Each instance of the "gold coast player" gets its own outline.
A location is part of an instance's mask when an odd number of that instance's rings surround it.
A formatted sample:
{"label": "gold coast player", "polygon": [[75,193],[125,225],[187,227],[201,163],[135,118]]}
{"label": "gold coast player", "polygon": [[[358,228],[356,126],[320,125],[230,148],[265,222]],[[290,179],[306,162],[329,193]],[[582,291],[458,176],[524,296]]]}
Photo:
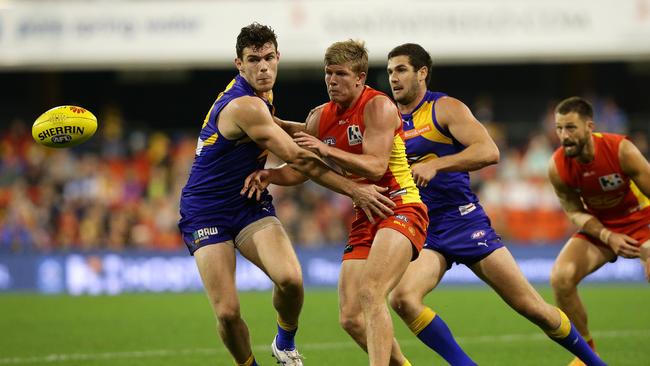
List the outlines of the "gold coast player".
{"label": "gold coast player", "polygon": [[[556,132],[562,145],[554,154],[549,164],[549,178],[564,209],[571,220],[579,229],[566,244],[558,256],[551,275],[551,282],[557,304],[564,310],[591,346],[595,348],[587,326],[587,313],[577,293],[577,286],[582,279],[608,262],[613,262],[620,256],[628,258],[641,258],[645,268],[646,278],[650,280],[650,165],[633,143],[621,135],[605,133],[594,133],[593,110],[590,102],[578,97],[573,97],[560,102],[556,108]],[[574,360],[573,365],[581,364],[578,360]]]}
{"label": "gold coast player", "polygon": [[476,275],[488,284],[515,310],[543,329],[552,339],[591,365],[604,364],[589,348],[563,313],[543,300],[522,274],[513,258],[491,226],[490,221],[470,187],[468,172],[497,162],[499,155],[497,147],[485,129],[462,102],[445,94],[427,90],[432,64],[431,56],[418,44],[404,44],[394,48],[388,55],[387,69],[392,92],[402,115],[407,156],[412,163],[411,168],[422,198],[427,207],[430,221],[424,248],[419,258],[412,263],[390,296],[390,304],[421,341],[436,351],[452,365],[474,365],[473,361],[460,349],[446,325],[434,311],[424,305],[423,297],[436,287],[444,275],[454,262],[468,266]]}
{"label": "gold coast player", "polygon": [[237,38],[235,64],[240,73],[219,96],[205,118],[198,141],[195,158],[188,181],[182,192],[180,207],[181,218],[179,227],[190,253],[194,255],[207,294],[217,319],[219,334],[238,365],[257,365],[251,350],[248,328],[240,315],[240,308],[235,283],[235,250],[265,272],[274,283],[273,304],[278,314],[278,332],[272,343],[272,353],[282,365],[303,365],[294,343],[294,338],[303,301],[303,287],[300,266],[286,234],[276,216],[268,191],[260,192],[260,201],[249,199],[239,194],[248,175],[264,166],[267,149],[285,161],[288,165],[333,190],[351,196],[358,206],[381,217],[393,213],[388,207],[394,203],[378,192],[386,190],[372,185],[361,185],[348,180],[330,170],[314,153],[298,147],[286,133],[272,120],[272,88],[275,81],[279,56],[275,34],[269,27],[254,23],[243,28]]}
{"label": "gold coast player", "polygon": [[[396,203],[391,217],[372,222],[358,209],[344,252],[339,282],[340,310],[340,321],[343,327],[362,348],[368,352],[371,365],[410,365],[402,355],[393,336],[393,329],[386,302],[387,294],[398,282],[411,260],[417,256],[423,244],[427,223],[426,208],[422,202],[408,167],[403,139],[401,135],[402,127],[397,108],[387,96],[365,85],[368,68],[368,55],[363,43],[351,40],[332,44],[325,53],[325,81],[331,102],[312,111],[307,121],[305,134],[303,124],[278,121],[287,130],[295,133],[295,140],[300,146],[312,149],[344,170],[354,178],[364,182],[372,182],[389,188],[388,196]],[[293,185],[306,180],[290,169],[263,171],[255,177],[254,182],[264,189],[268,182],[283,185]],[[394,354],[391,360],[391,346]]]}

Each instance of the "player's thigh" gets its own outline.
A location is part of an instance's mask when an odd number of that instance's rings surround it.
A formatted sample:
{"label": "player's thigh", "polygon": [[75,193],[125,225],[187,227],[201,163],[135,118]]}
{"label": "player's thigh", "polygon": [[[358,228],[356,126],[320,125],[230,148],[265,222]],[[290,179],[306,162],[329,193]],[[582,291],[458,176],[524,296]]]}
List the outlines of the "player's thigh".
{"label": "player's thigh", "polygon": [[288,236],[279,221],[274,217],[268,217],[252,224],[243,230],[252,230],[245,238],[237,242],[238,249],[243,256],[258,267],[268,275],[271,280],[277,284],[284,283],[288,281],[297,281],[302,282],[302,275],[300,265],[292,246]]}
{"label": "player's thigh", "polygon": [[427,249],[423,249],[417,259],[409,264],[406,271],[397,285],[392,291],[393,295],[401,297],[414,296],[422,298],[436,287],[446,272],[447,264],[445,257],[441,254],[433,250]]}
{"label": "player's thigh", "polygon": [[360,285],[362,285],[361,276],[366,261],[362,259],[349,259],[342,262],[338,283],[339,303],[339,315],[342,322],[348,319],[362,316],[362,310],[359,298]]}
{"label": "player's thigh", "polygon": [[527,301],[542,302],[544,301],[541,297],[524,276],[512,255],[506,247],[501,247],[492,252],[492,253],[470,267],[473,272],[486,283],[492,287],[505,301],[512,305],[520,301]]}
{"label": "player's thigh", "polygon": [[235,280],[235,265],[236,261],[235,250],[231,241],[222,243],[203,246],[194,252],[195,259],[205,290],[212,305],[215,311],[223,310],[227,307],[238,307],[238,299]]}
{"label": "player's thigh", "polygon": [[412,245],[409,239],[401,233],[391,228],[382,228],[377,231],[372,246],[361,275],[364,287],[372,290],[376,290],[387,293],[397,285],[409,265],[413,250]]}
{"label": "player's thigh", "polygon": [[608,262],[613,261],[616,257],[612,250],[606,247],[594,244],[582,238],[572,237],[565,245],[559,253],[552,270],[551,276],[552,282],[561,281],[570,281],[576,283],[580,282],[583,278],[601,267]]}

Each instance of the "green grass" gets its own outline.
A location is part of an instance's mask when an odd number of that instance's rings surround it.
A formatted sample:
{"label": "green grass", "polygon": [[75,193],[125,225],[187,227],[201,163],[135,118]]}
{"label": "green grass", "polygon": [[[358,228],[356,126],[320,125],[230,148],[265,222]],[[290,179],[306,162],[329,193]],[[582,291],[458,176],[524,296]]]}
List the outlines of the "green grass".
{"label": "green grass", "polygon": [[[95,365],[110,366],[129,365],[233,365],[231,358],[216,335],[214,321],[208,303],[202,293],[184,294],[134,294],[118,296],[82,297],[13,294],[0,296],[0,365]],[[489,289],[482,287],[447,287],[436,290],[426,300],[447,322],[465,350],[481,365],[566,365],[572,356],[544,336],[540,330],[512,311]],[[647,365],[650,358],[650,348],[647,344],[650,334],[650,290],[646,285],[600,286],[590,285],[580,290],[590,312],[590,323],[601,355],[612,365]],[[307,357],[306,365],[367,365],[367,357],[338,326],[336,292],[308,290],[298,337],[300,351]],[[255,355],[262,365],[273,365],[269,345],[275,332],[275,316],[270,303],[270,292],[253,292],[241,294],[242,311],[251,331]],[[443,365],[444,361],[418,341],[397,318],[394,329],[404,352],[414,365]],[[547,300],[551,298],[547,287],[540,290]]]}

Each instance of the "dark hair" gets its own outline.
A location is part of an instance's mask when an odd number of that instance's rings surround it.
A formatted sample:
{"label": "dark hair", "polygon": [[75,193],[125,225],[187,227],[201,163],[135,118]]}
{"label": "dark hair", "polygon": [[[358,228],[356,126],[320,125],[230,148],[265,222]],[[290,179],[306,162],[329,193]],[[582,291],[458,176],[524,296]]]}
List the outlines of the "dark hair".
{"label": "dark hair", "polygon": [[258,49],[262,47],[267,43],[272,42],[277,51],[278,44],[277,43],[277,37],[274,31],[271,27],[254,22],[254,23],[242,28],[237,38],[236,45],[236,51],[237,57],[241,59],[243,56],[243,50],[247,47],[251,47],[254,49]]}
{"label": "dark hair", "polygon": [[410,64],[413,66],[415,71],[416,71],[423,67],[427,68],[426,84],[428,85],[431,78],[431,73],[433,62],[429,53],[420,45],[412,43],[406,43],[393,48],[389,53],[387,58],[390,59],[399,56],[408,56]]}
{"label": "dark hair", "polygon": [[593,120],[593,108],[591,104],[586,100],[580,97],[575,96],[563,100],[556,106],[555,112],[559,114],[564,115],[568,114],[572,112],[576,112],[583,120]]}

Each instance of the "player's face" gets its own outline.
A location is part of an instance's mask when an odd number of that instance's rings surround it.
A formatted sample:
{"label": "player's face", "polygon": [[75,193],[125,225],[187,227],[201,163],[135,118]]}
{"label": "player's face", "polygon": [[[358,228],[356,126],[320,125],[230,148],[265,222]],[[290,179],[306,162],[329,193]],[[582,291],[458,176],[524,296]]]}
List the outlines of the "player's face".
{"label": "player's face", "polygon": [[413,102],[417,97],[419,84],[418,73],[410,63],[410,59],[406,54],[388,59],[387,71],[393,97],[396,102],[402,105],[407,105]]}
{"label": "player's face", "polygon": [[593,122],[589,120],[583,120],[577,112],[571,112],[567,114],[562,114],[556,113],[555,117],[556,121],[556,133],[563,147],[566,156],[571,157],[576,157],[580,155],[591,137]]}
{"label": "player's face", "polygon": [[279,53],[275,48],[274,43],[268,42],[260,48],[246,47],[243,50],[241,59],[237,58],[235,63],[240,73],[257,92],[267,92],[271,90],[275,82],[277,74],[277,68],[279,60]]}
{"label": "player's face", "polygon": [[325,67],[325,80],[330,100],[336,103],[345,105],[353,101],[365,80],[365,73],[356,74],[347,63],[343,65],[329,65]]}

